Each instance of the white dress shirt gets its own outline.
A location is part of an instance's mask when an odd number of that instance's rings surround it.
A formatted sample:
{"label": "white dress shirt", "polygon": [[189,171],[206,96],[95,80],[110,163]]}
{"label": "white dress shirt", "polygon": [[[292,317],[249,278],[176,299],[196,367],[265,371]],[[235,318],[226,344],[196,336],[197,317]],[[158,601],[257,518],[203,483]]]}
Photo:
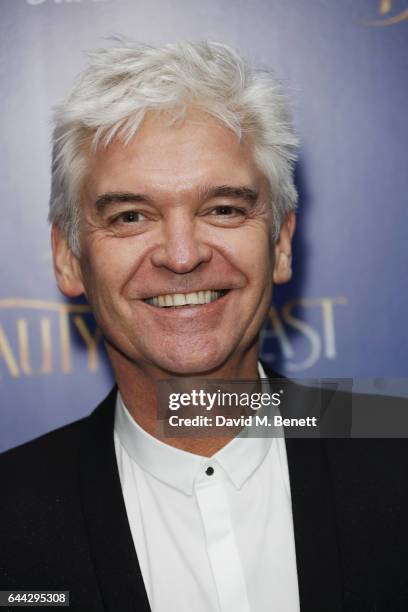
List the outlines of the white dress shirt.
{"label": "white dress shirt", "polygon": [[[298,584],[289,479],[284,438],[259,438],[237,437],[210,458],[180,450],[162,442],[145,432],[131,417],[118,393],[115,416],[114,439],[117,460],[128,520],[152,612],[299,612]],[[205,473],[208,467],[214,468],[212,474]],[[266,377],[260,365],[260,377]]]}

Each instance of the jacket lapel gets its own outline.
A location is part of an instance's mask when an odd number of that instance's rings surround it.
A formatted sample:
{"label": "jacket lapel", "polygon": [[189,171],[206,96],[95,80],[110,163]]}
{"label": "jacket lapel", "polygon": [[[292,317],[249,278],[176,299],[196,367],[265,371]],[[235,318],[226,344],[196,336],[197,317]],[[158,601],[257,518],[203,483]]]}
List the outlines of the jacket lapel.
{"label": "jacket lapel", "polygon": [[113,434],[116,387],[87,420],[86,427],[81,445],[81,455],[79,459],[79,472],[80,490],[91,557],[96,573],[105,609],[114,612],[149,612],[150,608],[131,534],[123,498],[115,454]]}
{"label": "jacket lapel", "polygon": [[[342,591],[341,568],[336,528],[336,518],[328,456],[328,447],[331,440],[296,438],[285,438],[290,480],[297,566],[301,612],[340,612],[342,608]],[[272,388],[274,379],[283,379],[287,384],[286,389],[288,393],[286,397],[285,416],[291,416],[291,407],[296,406],[296,415],[303,411],[305,416],[313,414],[316,404],[317,390],[299,386],[279,375],[263,364],[266,373],[271,380]]]}
{"label": "jacket lapel", "polygon": [[286,439],[286,444],[290,478],[293,516],[301,612],[340,612],[342,598],[341,571],[335,521],[335,509],[333,505],[332,493],[325,440],[303,439]]}

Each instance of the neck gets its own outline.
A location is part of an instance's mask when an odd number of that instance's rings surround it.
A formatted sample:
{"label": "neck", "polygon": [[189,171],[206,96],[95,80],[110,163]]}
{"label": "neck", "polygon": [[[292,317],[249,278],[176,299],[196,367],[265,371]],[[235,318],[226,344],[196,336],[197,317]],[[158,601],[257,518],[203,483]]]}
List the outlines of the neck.
{"label": "neck", "polygon": [[[171,378],[183,380],[187,377],[158,370],[153,367],[140,365],[130,361],[107,344],[107,350],[122,399],[132,417],[146,432],[165,443],[182,450],[207,457],[211,456],[223,447],[234,437],[234,433],[224,436],[195,438],[191,437],[179,437],[173,438],[165,437],[158,426],[157,409],[157,381]],[[257,379],[258,346],[254,344],[244,356],[231,360],[214,370],[197,375],[193,374],[195,380],[224,379],[224,380]]]}

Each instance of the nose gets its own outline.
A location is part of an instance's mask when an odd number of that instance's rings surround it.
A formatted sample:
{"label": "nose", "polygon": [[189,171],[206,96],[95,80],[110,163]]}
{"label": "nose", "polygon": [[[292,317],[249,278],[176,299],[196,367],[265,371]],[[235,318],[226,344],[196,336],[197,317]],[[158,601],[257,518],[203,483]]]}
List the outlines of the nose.
{"label": "nose", "polygon": [[180,274],[191,272],[201,264],[211,261],[212,255],[212,249],[204,240],[202,235],[200,236],[194,218],[190,218],[182,214],[176,214],[163,223],[162,235],[159,246],[152,252],[151,259],[154,266],[159,267],[164,267],[173,272]]}

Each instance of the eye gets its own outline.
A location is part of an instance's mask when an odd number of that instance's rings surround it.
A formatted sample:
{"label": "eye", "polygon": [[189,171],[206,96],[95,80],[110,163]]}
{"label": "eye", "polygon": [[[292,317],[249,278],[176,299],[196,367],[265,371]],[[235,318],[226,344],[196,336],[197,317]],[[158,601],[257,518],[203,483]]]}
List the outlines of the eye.
{"label": "eye", "polygon": [[211,214],[215,216],[236,216],[243,215],[245,214],[245,210],[237,207],[229,206],[223,205],[225,206],[218,206],[211,211]]}
{"label": "eye", "polygon": [[140,212],[136,211],[125,211],[113,219],[113,222],[117,222],[125,224],[130,224],[139,223],[146,218],[144,214]]}
{"label": "eye", "polygon": [[214,225],[225,227],[236,227],[244,223],[248,216],[248,211],[244,208],[228,205],[218,205],[206,211],[207,219]]}

